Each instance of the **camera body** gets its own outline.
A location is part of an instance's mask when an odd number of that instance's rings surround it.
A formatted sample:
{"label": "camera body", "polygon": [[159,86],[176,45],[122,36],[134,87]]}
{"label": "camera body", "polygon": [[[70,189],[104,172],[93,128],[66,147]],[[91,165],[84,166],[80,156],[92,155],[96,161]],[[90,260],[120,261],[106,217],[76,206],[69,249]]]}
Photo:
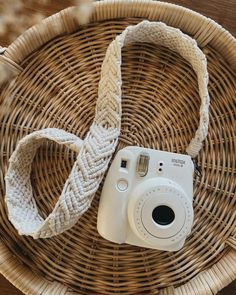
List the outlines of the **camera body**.
{"label": "camera body", "polygon": [[106,239],[119,244],[124,243],[149,248],[170,251],[177,251],[183,247],[186,237],[190,233],[193,221],[193,209],[192,205],[193,187],[193,178],[194,166],[190,156],[133,146],[128,146],[117,153],[106,177],[101,196],[98,213],[97,227],[100,235]]}

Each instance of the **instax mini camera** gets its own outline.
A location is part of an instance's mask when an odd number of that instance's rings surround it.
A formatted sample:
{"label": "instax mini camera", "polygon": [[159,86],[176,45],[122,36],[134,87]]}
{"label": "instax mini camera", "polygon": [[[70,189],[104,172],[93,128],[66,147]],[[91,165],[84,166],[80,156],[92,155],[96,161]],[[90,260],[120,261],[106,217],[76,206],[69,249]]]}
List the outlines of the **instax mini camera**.
{"label": "instax mini camera", "polygon": [[194,166],[190,156],[138,147],[130,146],[119,151],[116,156],[110,168],[104,184],[99,206],[97,226],[99,234],[106,239],[116,243],[127,243],[133,245],[149,248],[170,251],[177,251],[183,247],[186,237],[190,233],[193,221],[193,210],[192,206],[193,186],[193,176]]}

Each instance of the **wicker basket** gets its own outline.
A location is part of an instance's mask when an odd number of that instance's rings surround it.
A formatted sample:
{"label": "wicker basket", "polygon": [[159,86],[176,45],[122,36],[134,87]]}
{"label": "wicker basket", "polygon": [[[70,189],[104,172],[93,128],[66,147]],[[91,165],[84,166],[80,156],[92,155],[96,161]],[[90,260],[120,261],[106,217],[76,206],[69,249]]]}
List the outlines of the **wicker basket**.
{"label": "wicker basket", "polygon": [[[88,25],[79,27],[70,7],[48,18],[43,23],[28,30],[4,51],[0,57],[12,73],[12,80],[1,88],[0,104],[7,109],[1,117],[1,153],[0,157],[1,187],[0,212],[0,272],[25,294],[72,294],[114,294],[213,295],[236,278],[236,212],[235,208],[236,172],[236,128],[235,124],[236,106],[236,40],[225,30],[213,21],[185,8],[165,3],[146,1],[95,2],[95,10]],[[194,37],[207,56],[210,80],[209,89],[211,98],[209,135],[198,158],[203,175],[194,179],[194,202],[195,220],[193,230],[183,249],[174,253],[114,244],[101,238],[96,231],[96,219],[100,190],[93,201],[92,206],[72,229],[54,238],[37,240],[24,236],[19,236],[8,220],[4,198],[4,178],[8,165],[8,160],[19,139],[32,131],[47,127],[62,128],[84,138],[93,119],[101,64],[109,42],[129,24],[137,24],[141,19],[160,20]],[[137,44],[123,48],[122,52],[123,102],[122,131],[119,142],[118,149],[128,145],[137,145],[182,153],[195,132],[198,122],[199,99],[195,74],[187,62],[177,54],[163,47],[150,44]],[[53,208],[75,159],[75,153],[55,144],[49,142],[40,149],[35,158],[32,175],[34,192],[41,215],[45,217]]]}

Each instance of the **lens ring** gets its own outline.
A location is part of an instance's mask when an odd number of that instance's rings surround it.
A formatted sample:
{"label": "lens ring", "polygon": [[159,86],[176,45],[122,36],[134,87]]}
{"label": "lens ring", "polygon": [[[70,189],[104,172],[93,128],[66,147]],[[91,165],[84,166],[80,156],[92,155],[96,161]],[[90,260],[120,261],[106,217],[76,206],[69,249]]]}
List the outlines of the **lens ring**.
{"label": "lens ring", "polygon": [[[135,233],[143,240],[155,246],[157,242],[161,245],[167,245],[171,242],[177,243],[183,240],[186,235],[190,232],[193,220],[193,210],[191,202],[183,189],[176,183],[165,178],[160,177],[159,179],[154,178],[145,181],[139,185],[131,192],[128,207],[128,218],[130,226]],[[175,217],[173,222],[167,226],[159,225],[153,220],[152,213],[155,208],[162,205],[168,206],[175,212]]]}
{"label": "lens ring", "polygon": [[[186,231],[185,229],[187,224],[186,220],[188,213],[187,204],[186,206],[187,197],[184,192],[180,188],[176,186],[172,186],[168,181],[165,185],[157,185],[152,187],[151,190],[149,189],[144,192],[139,200],[145,198],[145,202],[141,202],[140,208],[136,214],[138,218],[136,221],[137,227],[140,228],[141,232],[145,233],[148,237],[152,236],[157,238],[164,239],[176,238],[177,235],[183,233],[182,231]],[[167,219],[163,217],[159,217],[159,224],[154,221],[152,214],[156,207],[164,205],[172,209],[175,215]],[[142,220],[141,221],[139,226],[137,223],[138,219]],[[170,224],[169,222],[174,218],[174,219]]]}

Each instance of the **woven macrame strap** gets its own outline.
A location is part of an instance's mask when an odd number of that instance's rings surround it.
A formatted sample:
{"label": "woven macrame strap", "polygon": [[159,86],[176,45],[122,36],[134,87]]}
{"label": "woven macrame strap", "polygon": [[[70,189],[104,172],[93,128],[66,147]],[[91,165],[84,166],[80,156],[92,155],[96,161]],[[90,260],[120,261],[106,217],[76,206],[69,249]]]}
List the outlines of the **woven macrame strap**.
{"label": "woven macrame strap", "polygon": [[[198,47],[196,41],[184,34],[178,29],[170,27],[158,22],[143,21],[137,25],[128,27],[109,45],[102,65],[101,76],[98,89],[98,96],[94,121],[84,141],[74,135],[59,129],[51,128],[37,131],[30,134],[20,140],[9,161],[9,167],[6,177],[6,201],[10,220],[21,235],[29,235],[35,238],[46,238],[59,234],[73,226],[84,212],[89,208],[95,192],[96,192],[106,170],[109,162],[117,144],[121,123],[121,48],[125,45],[137,42],[147,42],[165,46],[177,52],[191,64],[197,75],[199,87],[199,94],[201,99],[200,116],[200,123],[194,137],[187,148],[187,153],[193,157],[197,155],[207,134],[208,128],[208,115],[209,97],[207,88],[208,80],[207,64],[205,56]],[[34,198],[30,179],[31,165],[37,150],[46,140],[51,140],[64,145],[79,153],[56,205],[47,218],[43,219],[40,215]]]}

